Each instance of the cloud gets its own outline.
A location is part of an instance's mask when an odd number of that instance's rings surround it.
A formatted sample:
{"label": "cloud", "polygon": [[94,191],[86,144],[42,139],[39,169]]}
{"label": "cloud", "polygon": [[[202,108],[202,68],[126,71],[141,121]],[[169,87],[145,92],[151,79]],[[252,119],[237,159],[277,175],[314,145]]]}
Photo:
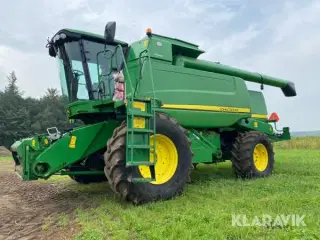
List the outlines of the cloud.
{"label": "cloud", "polygon": [[[56,63],[54,60],[45,55],[37,53],[27,53],[23,52],[11,47],[0,46],[0,89],[3,90],[7,80],[5,77],[12,71],[14,70],[18,78],[18,85],[22,91],[24,91],[26,96],[31,96],[38,97],[42,96],[47,88],[52,87],[60,89],[59,85],[57,68]],[[54,81],[47,81],[50,80],[54,79]]]}
{"label": "cloud", "polygon": [[[286,98],[278,88],[266,87],[264,92],[269,111],[278,111],[282,124],[291,126],[294,130],[319,129],[320,114],[316,111],[319,100],[318,93],[320,86],[317,74],[318,64],[320,60],[320,1],[254,1],[250,2],[237,0],[220,1],[198,0],[153,1],[143,0],[138,2],[121,0],[62,0],[50,1],[34,0],[32,9],[28,1],[18,0],[14,2],[7,1],[0,10],[2,18],[0,25],[0,89],[4,87],[6,74],[15,69],[19,78],[19,84],[26,95],[37,96],[42,95],[47,87],[60,87],[55,59],[49,57],[45,47],[46,37],[51,36],[60,29],[65,27],[85,30],[102,34],[107,21],[115,20],[117,24],[116,38],[129,42],[135,41],[143,37],[146,27],[152,27],[153,31],[160,34],[178,38],[199,44],[206,52],[201,58],[212,61],[218,61],[222,63],[294,81],[296,85],[298,96],[294,98]],[[260,89],[258,84],[248,84],[250,89]]]}
{"label": "cloud", "polygon": [[297,30],[304,27],[304,31],[315,27],[315,25],[319,26],[319,22],[320,16],[319,17],[320,7],[320,1],[312,1],[310,4],[303,7],[298,6],[291,2],[286,2],[282,11],[272,17],[269,21],[270,27],[274,27],[275,36],[273,40],[275,43],[283,41],[294,35],[299,36]]}
{"label": "cloud", "polygon": [[[207,48],[206,55],[210,57],[211,56],[216,56],[214,57],[220,56],[226,59],[231,57],[231,55],[240,50],[242,50],[249,47],[250,42],[254,40],[261,32],[261,31],[257,29],[256,25],[253,24],[248,26],[245,30],[237,32],[232,33],[228,35],[223,39],[215,40],[212,45],[212,43],[211,42],[210,47]],[[207,40],[209,44],[209,40],[207,39]]]}
{"label": "cloud", "polygon": [[[318,92],[320,85],[316,75],[317,64],[320,60],[320,3],[317,1],[313,1],[309,4],[302,6],[288,2],[276,13],[268,17],[264,23],[267,26],[261,26],[262,32],[260,33],[269,39],[263,44],[259,50],[251,49],[247,49],[247,55],[239,65],[250,69],[256,71],[267,73],[272,76],[275,76],[293,81],[296,85],[298,96],[293,98],[285,98],[278,89],[268,87],[265,92],[265,96],[268,107],[270,111],[277,111],[281,117],[281,123],[290,126],[296,130],[303,130],[307,129],[314,130],[319,129],[320,112],[312,110],[318,108],[319,97]],[[251,85],[251,88],[257,89],[257,86]],[[255,43],[251,43],[251,46]]]}

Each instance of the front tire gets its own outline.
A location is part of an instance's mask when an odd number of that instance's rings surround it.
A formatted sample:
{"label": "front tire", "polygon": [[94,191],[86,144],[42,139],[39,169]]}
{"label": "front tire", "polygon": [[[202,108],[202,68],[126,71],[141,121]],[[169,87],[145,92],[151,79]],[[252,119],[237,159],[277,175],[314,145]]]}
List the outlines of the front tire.
{"label": "front tire", "polygon": [[[146,176],[145,170],[140,166],[127,168],[125,152],[126,148],[126,124],[124,123],[114,131],[112,138],[107,142],[107,150],[104,155],[105,163],[105,173],[111,188],[123,198],[136,204],[139,204],[153,201],[170,199],[182,193],[187,182],[190,181],[190,173],[192,169],[192,154],[190,146],[190,140],[186,137],[185,130],[172,118],[164,114],[157,114],[156,119],[156,150],[158,156],[158,160],[155,166],[156,178],[155,182],[142,183],[132,182],[129,179],[136,178],[142,178]],[[171,152],[176,152],[176,160],[174,154],[167,154],[166,149]],[[158,140],[165,141],[162,149],[161,144]],[[160,164],[169,165],[160,168]],[[158,169],[164,177],[160,177]],[[166,148],[165,145],[170,145],[171,147]],[[174,165],[175,169],[171,170]]]}
{"label": "front tire", "polygon": [[274,155],[273,148],[272,144],[267,136],[259,132],[255,131],[251,131],[249,132],[239,133],[238,137],[235,140],[232,151],[232,157],[231,159],[233,168],[237,176],[241,178],[258,178],[265,177],[271,175],[273,170],[274,164]]}

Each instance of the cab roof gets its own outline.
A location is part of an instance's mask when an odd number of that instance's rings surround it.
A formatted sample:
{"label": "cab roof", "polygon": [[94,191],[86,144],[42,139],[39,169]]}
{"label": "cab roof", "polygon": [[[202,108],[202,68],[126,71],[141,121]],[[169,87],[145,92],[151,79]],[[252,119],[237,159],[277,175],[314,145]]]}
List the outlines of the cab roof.
{"label": "cab roof", "polygon": [[[104,36],[97,34],[89,32],[79,30],[71,29],[62,29],[56,33],[53,37],[52,39],[57,35],[62,33],[66,34],[66,35],[68,39],[77,40],[84,39],[102,43],[104,43],[106,42]],[[116,45],[128,46],[128,43],[118,40],[115,39],[113,43]]]}

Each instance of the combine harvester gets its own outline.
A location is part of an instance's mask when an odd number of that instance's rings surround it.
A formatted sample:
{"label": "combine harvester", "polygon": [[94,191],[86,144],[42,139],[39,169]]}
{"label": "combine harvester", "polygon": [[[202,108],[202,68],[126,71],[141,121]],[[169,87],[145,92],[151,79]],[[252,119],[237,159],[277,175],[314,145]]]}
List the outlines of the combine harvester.
{"label": "combine harvester", "polygon": [[14,143],[11,148],[17,171],[24,180],[48,179],[51,175],[68,175],[78,183],[89,183],[107,180],[112,190],[123,198],[136,204],[159,200],[169,199],[182,193],[194,166],[200,163],[208,164],[231,160],[236,175],[242,178],[266,177],[272,173],[274,165],[274,155],[272,142],[290,139],[289,127],[278,131],[271,125],[280,119],[273,113],[269,119],[264,98],[261,92],[248,90],[245,81],[278,87],[286,97],[296,96],[294,83],[264,75],[234,68],[217,63],[197,59],[204,51],[200,50],[197,45],[180,40],[155,34],[147,29],[146,37],[130,45],[114,39],[116,22],[109,22],[106,26],[104,36],[70,29],[64,29],[55,34],[48,44],[49,55],[58,59],[62,92],[69,101],[67,108],[68,121],[81,120],[84,125],[62,133],[56,128],[48,128],[48,133],[21,140]]}

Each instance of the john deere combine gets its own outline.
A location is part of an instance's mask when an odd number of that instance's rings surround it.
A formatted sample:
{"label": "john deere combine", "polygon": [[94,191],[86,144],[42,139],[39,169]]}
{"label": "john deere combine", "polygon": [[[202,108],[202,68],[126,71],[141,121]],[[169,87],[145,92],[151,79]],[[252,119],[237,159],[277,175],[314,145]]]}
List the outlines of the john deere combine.
{"label": "john deere combine", "polygon": [[268,76],[198,59],[203,52],[197,45],[181,40],[154,34],[148,29],[145,38],[129,45],[115,39],[115,22],[109,22],[106,27],[104,36],[68,29],[63,29],[54,35],[48,45],[50,56],[57,58],[59,64],[62,93],[68,99],[67,114],[69,121],[82,121],[82,126],[66,131],[52,127],[44,134],[17,141],[11,148],[17,171],[24,180],[46,179],[53,175],[68,175],[77,182],[82,183],[98,182],[107,180],[112,190],[125,199],[137,204],[164,199],[169,199],[181,193],[190,178],[190,173],[194,166],[200,163],[215,163],[231,159],[235,174],[242,178],[265,177],[272,173],[274,162],[272,142],[290,139],[289,127],[278,131],[272,125],[279,119],[275,113],[269,119],[264,98],[261,92],[247,90],[246,81],[277,87],[288,97],[297,95],[293,83]]}

